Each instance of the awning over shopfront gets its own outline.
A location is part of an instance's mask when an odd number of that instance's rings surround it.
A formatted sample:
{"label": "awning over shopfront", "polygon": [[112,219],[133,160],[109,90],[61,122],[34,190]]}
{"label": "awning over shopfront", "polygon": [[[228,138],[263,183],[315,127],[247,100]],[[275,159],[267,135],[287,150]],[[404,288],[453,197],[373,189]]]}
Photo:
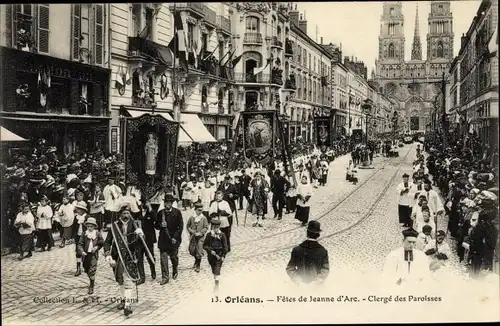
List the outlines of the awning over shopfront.
{"label": "awning over shopfront", "polygon": [[3,142],[10,142],[27,141],[27,140],[3,127],[0,126],[0,141]]}
{"label": "awning over shopfront", "polygon": [[201,120],[197,114],[193,114],[181,113],[181,122],[187,133],[190,135],[194,142],[204,143],[207,142],[218,142],[210,133]]}
{"label": "awning over shopfront", "polygon": [[[186,131],[185,125],[181,123],[179,132],[179,137],[178,141],[179,145],[190,143],[194,141],[192,137],[190,137],[188,133]],[[125,109],[128,114],[132,117],[139,117],[150,112],[138,111],[140,110]],[[168,113],[164,112],[157,112],[157,114],[161,115],[161,116],[170,121],[174,121],[173,117]]]}

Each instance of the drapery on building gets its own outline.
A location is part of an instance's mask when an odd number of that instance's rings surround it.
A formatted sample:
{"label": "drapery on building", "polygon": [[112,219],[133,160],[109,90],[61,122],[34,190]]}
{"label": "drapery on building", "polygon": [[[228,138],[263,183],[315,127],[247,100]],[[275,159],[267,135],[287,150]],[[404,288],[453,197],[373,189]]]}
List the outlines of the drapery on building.
{"label": "drapery on building", "polygon": [[16,5],[0,5],[0,108],[2,123],[5,127],[27,139],[45,138],[49,143],[57,146],[60,151],[69,154],[78,149],[83,150],[101,149],[106,151],[108,147],[109,103],[109,83],[110,79],[108,41],[108,4],[18,4]]}
{"label": "drapery on building", "polygon": [[434,106],[436,96],[440,91],[440,82],[444,72],[446,79],[453,57],[453,18],[450,6],[450,1],[431,1],[431,8],[428,18],[427,41],[427,50],[426,57],[423,56],[418,13],[418,3],[415,15],[415,23],[411,55],[411,60],[405,61],[405,48],[404,21],[401,1],[383,2],[383,11],[380,24],[379,47],[378,59],[376,61],[376,69],[372,73],[372,81],[391,101],[401,120],[410,132],[424,132],[426,126],[430,120],[430,113]]}

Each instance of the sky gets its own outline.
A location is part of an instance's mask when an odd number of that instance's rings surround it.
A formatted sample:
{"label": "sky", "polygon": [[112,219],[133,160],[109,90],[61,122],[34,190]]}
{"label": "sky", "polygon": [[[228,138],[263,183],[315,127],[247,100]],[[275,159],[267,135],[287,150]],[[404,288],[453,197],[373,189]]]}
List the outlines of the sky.
{"label": "sky", "polygon": [[[353,56],[359,60],[364,62],[368,69],[369,74],[375,66],[375,60],[378,55],[378,40],[380,29],[380,20],[383,9],[383,2],[370,2],[366,1],[350,2],[298,2],[297,10],[304,15],[307,22],[307,34],[319,43],[322,36],[324,44],[334,43],[338,45],[342,44],[343,56]],[[431,1],[402,1],[402,8],[404,19],[405,45],[405,60],[410,60],[414,31],[416,6],[418,2],[420,35],[423,57],[425,61],[427,50],[426,38],[428,26],[427,22]],[[451,2],[451,9],[453,16],[454,42],[454,57],[458,54],[460,47],[460,41],[462,33],[466,33],[482,1],[476,0],[457,0]],[[316,39],[316,25],[319,31]]]}

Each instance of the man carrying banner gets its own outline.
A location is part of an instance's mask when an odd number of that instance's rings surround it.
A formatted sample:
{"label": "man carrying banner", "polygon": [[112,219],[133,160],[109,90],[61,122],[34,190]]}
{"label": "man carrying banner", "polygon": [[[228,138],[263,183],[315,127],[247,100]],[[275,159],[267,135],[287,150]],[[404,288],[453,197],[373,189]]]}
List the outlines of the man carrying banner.
{"label": "man carrying banner", "polygon": [[145,235],[142,230],[132,217],[132,213],[129,206],[123,206],[119,213],[119,220],[112,223],[110,232],[108,232],[104,245],[105,258],[112,268],[115,275],[115,280],[120,286],[120,302],[117,308],[124,311],[125,316],[132,314],[131,303],[138,301],[132,297],[132,290],[133,284],[139,280],[139,275],[136,263],[136,251],[143,245],[140,237]]}

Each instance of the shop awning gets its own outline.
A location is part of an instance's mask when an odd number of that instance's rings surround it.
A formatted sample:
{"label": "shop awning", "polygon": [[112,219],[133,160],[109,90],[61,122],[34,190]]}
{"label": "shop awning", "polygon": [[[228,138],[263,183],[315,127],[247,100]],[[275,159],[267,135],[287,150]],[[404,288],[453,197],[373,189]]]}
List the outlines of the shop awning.
{"label": "shop awning", "polygon": [[[179,136],[178,141],[179,145],[193,142],[193,138],[189,136],[189,135],[186,131],[184,124],[181,123],[179,132]],[[139,117],[150,112],[146,112],[137,110],[125,109],[126,112],[132,117]],[[164,112],[158,112],[155,114],[158,114],[170,121],[174,121],[173,117],[168,113]]]}
{"label": "shop awning", "polygon": [[181,121],[182,125],[185,129],[188,135],[190,135],[193,141],[201,143],[210,142],[218,142],[207,129],[197,114],[193,114],[181,113]]}
{"label": "shop awning", "polygon": [[3,127],[0,126],[0,138],[1,142],[10,142],[27,141],[27,140]]}

